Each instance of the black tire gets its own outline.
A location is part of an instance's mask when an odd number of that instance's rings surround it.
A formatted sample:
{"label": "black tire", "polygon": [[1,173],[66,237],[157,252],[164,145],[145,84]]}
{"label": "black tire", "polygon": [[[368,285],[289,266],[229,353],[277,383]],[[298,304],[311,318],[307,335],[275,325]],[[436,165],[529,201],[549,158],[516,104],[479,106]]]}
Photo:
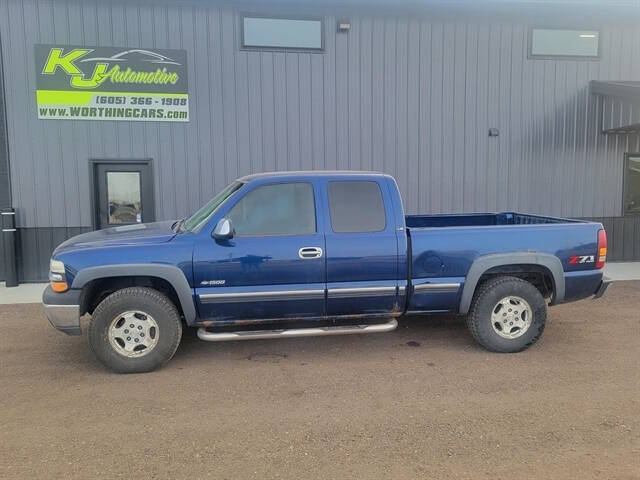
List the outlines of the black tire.
{"label": "black tire", "polygon": [[[471,307],[466,320],[468,328],[476,341],[490,351],[502,353],[513,353],[523,351],[535,343],[542,334],[546,323],[547,305],[544,298],[535,286],[528,282],[519,278],[506,276],[502,276],[490,280],[480,285],[474,295]],[[496,332],[492,324],[492,314],[499,301],[510,296],[520,297],[528,303],[532,312],[531,325],[518,338],[505,338]]]}
{"label": "black tire", "polygon": [[[169,298],[154,289],[141,287],[130,287],[115,292],[106,297],[97,307],[93,313],[88,330],[88,342],[90,348],[101,363],[111,370],[120,373],[140,373],[152,371],[166,363],[172,358],[179,345],[182,334],[182,324],[177,308]],[[148,353],[135,357],[128,357],[118,352],[110,343],[108,334],[112,321],[125,312],[136,310],[152,317],[157,325],[157,342]]]}

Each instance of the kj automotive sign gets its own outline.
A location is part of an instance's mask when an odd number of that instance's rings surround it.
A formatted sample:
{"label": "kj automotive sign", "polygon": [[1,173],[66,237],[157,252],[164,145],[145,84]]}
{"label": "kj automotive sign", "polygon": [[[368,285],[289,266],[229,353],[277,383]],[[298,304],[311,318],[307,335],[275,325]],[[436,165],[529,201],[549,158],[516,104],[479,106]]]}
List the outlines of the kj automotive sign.
{"label": "kj automotive sign", "polygon": [[38,119],[46,119],[189,122],[189,113],[186,50],[176,50],[47,45],[36,45],[35,49]]}

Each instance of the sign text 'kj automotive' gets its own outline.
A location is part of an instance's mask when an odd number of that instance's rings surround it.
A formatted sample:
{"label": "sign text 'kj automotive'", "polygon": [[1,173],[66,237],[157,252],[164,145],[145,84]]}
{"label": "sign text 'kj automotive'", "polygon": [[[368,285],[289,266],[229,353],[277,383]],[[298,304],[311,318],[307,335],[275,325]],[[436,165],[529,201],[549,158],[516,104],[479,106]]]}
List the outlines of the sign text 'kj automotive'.
{"label": "sign text 'kj automotive'", "polygon": [[37,103],[38,119],[150,121],[189,122],[189,110],[186,50],[178,50],[48,45],[35,45]]}

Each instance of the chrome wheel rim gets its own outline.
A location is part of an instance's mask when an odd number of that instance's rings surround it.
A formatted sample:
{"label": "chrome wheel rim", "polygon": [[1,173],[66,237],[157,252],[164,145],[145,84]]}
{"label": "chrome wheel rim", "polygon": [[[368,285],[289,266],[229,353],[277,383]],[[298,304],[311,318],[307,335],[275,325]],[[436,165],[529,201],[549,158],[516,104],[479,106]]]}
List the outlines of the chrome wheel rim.
{"label": "chrome wheel rim", "polygon": [[514,296],[507,296],[500,300],[494,307],[491,317],[491,321],[493,329],[500,337],[508,339],[514,339],[523,335],[530,328],[533,317],[531,306],[525,300],[520,297]]}
{"label": "chrome wheel rim", "polygon": [[108,334],[109,342],[113,349],[120,354],[126,357],[141,357],[146,355],[151,352],[158,342],[159,333],[159,329],[157,324],[153,317],[141,311],[125,311],[113,319],[109,327]]}

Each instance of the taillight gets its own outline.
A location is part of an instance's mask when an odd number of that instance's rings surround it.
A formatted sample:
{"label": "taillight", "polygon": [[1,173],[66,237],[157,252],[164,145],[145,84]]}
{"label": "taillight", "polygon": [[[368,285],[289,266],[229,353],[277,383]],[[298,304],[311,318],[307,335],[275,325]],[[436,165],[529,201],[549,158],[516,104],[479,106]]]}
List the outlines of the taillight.
{"label": "taillight", "polygon": [[607,248],[607,238],[605,230],[602,229],[598,231],[597,252],[596,268],[600,269],[604,267],[606,262]]}

